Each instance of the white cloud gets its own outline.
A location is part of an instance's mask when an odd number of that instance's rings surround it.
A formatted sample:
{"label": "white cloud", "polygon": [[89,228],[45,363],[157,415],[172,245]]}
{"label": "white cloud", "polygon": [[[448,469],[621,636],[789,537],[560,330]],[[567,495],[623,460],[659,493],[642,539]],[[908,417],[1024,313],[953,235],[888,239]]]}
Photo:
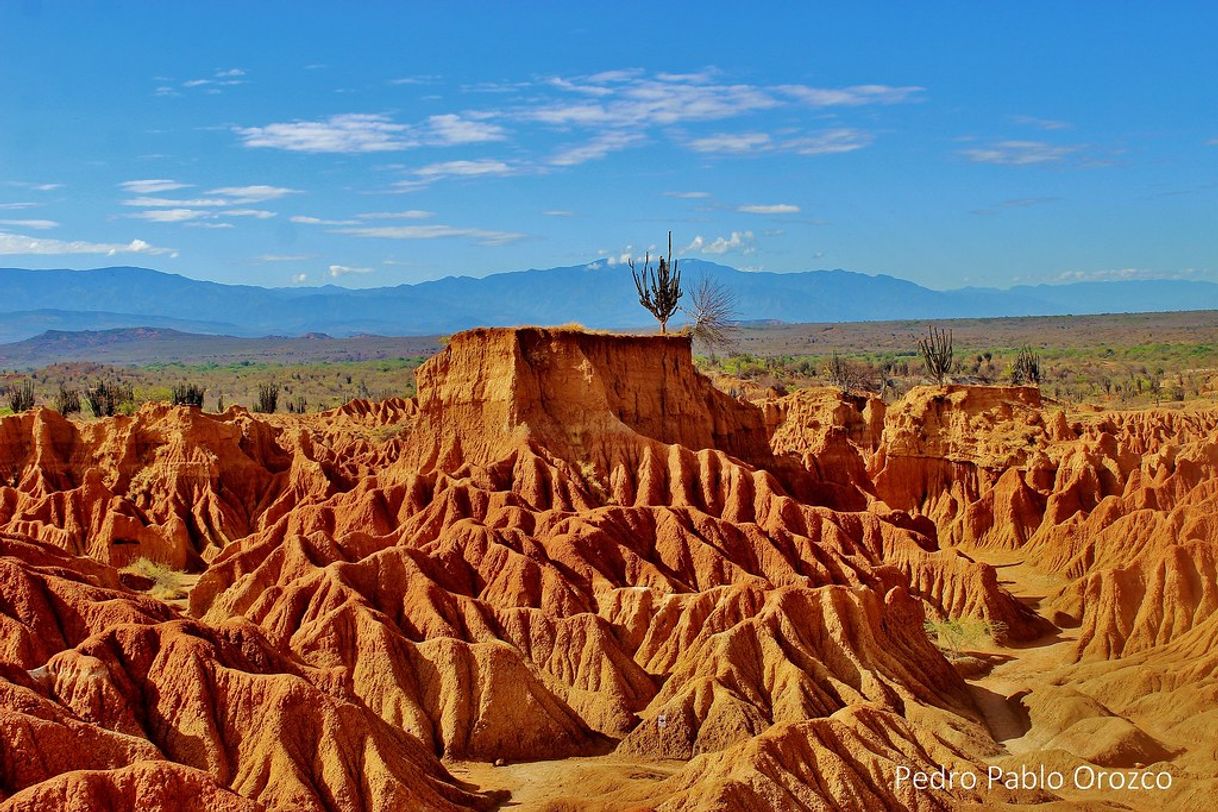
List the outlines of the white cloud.
{"label": "white cloud", "polygon": [[448,146],[499,141],[506,139],[506,132],[502,126],[487,121],[489,114],[473,113],[432,115],[419,125],[398,123],[385,114],[361,114],[351,113],[332,116],[324,120],[271,123],[263,127],[238,127],[233,129],[248,148],[268,148],[311,153],[373,153],[405,150],[422,146]]}
{"label": "white cloud", "polygon": [[308,277],[307,273],[299,273],[292,276],[292,281],[297,284],[303,283],[307,281]]}
{"label": "white cloud", "polygon": [[1023,115],[1016,115],[1011,117],[1012,122],[1022,125],[1044,130],[1055,130],[1068,129],[1073,126],[1069,123],[1064,121],[1047,119]]}
{"label": "white cloud", "polygon": [[0,203],[0,210],[21,210],[38,207],[42,204],[31,202],[11,202],[9,203]]}
{"label": "white cloud", "polygon": [[917,86],[903,86],[899,87],[877,84],[866,84],[839,88],[818,88],[805,85],[780,85],[777,89],[803,103],[816,107],[845,106],[851,107],[873,104],[892,104],[918,100],[925,88]]}
{"label": "white cloud", "polygon": [[708,241],[699,234],[683,249],[682,254],[699,253],[717,255],[738,251],[743,254],[753,253],[756,249],[755,237],[752,231],[732,231],[728,237],[719,236],[712,240]]}
{"label": "white cloud", "polygon": [[424,177],[462,176],[504,175],[511,174],[513,170],[509,165],[501,161],[493,159],[482,159],[480,160],[457,160],[427,165],[415,170],[415,174]]}
{"label": "white cloud", "polygon": [[[180,86],[185,89],[192,89],[201,88],[209,94],[217,94],[221,92],[221,88],[246,84],[247,80],[243,78],[246,74],[245,70],[238,68],[216,70],[209,78],[200,78],[183,81]],[[170,96],[179,95],[172,85],[162,85],[156,88],[155,95],[164,96]]]}
{"label": "white cloud", "polygon": [[313,216],[296,215],[289,218],[290,222],[300,224],[325,225],[331,226],[336,225],[355,225],[359,223],[359,220],[341,219],[330,219],[320,218]]}
{"label": "white cloud", "polygon": [[319,121],[297,121],[271,124],[261,127],[238,127],[234,130],[248,148],[272,148],[290,151],[316,153],[368,153],[403,150],[420,144],[408,125],[396,123],[384,114],[341,114]]}
{"label": "white cloud", "polygon": [[275,212],[258,209],[229,209],[220,212],[221,216],[238,217],[245,217],[257,219],[268,219],[277,216]]}
{"label": "white cloud", "polygon": [[662,193],[664,196],[679,199],[705,199],[711,196],[709,192],[695,191],[670,191]]}
{"label": "white cloud", "polygon": [[407,210],[394,212],[373,212],[363,213],[356,215],[357,218],[370,220],[385,219],[426,219],[434,216],[434,212],[418,209]]}
{"label": "white cloud", "polygon": [[872,136],[868,133],[848,128],[835,128],[803,137],[793,138],[784,142],[779,148],[803,155],[835,154],[849,152],[865,147],[873,141]]}
{"label": "white cloud", "polygon": [[546,210],[541,212],[544,216],[557,217],[571,217],[575,216],[575,212],[568,210],[552,209],[550,210]]}
{"label": "white cloud", "polygon": [[123,205],[133,207],[156,208],[164,207],[171,208],[216,207],[230,205],[232,201],[222,198],[207,198],[177,199],[142,196],[121,201]]}
{"label": "white cloud", "polygon": [[431,133],[435,145],[455,145],[505,140],[506,136],[503,127],[483,121],[468,119],[456,114],[431,115],[427,120],[427,125]]}
{"label": "white cloud", "polygon": [[865,147],[873,140],[869,133],[849,128],[832,128],[805,135],[794,135],[777,140],[764,132],[722,133],[691,140],[685,145],[697,152],[741,155],[753,153],[776,152],[791,152],[802,155],[814,155],[850,152]]}
{"label": "white cloud", "polygon": [[295,189],[265,185],[246,185],[248,186],[223,187],[210,190],[208,194],[220,195],[232,199],[234,203],[243,204],[257,203],[280,198],[288,195],[300,193]]}
{"label": "white cloud", "polygon": [[772,144],[769,134],[757,132],[732,134],[724,133],[694,139],[688,142],[687,146],[698,152],[707,152],[741,154],[768,147]]}
{"label": "white cloud", "polygon": [[136,238],[128,243],[98,243],[83,241],[68,241],[38,238],[12,233],[0,232],[0,254],[9,255],[57,255],[80,254],[101,254],[109,256],[126,253],[177,256],[176,250],[158,247]]}
{"label": "white cloud", "polygon": [[777,214],[790,214],[800,212],[800,207],[792,204],[753,204],[739,206],[736,210],[743,213],[762,214],[770,215]]}
{"label": "white cloud", "polygon": [[353,267],[335,264],[329,266],[330,276],[336,278],[347,275],[354,274],[364,274],[373,272],[373,268],[359,267]]}
{"label": "white cloud", "polygon": [[1157,271],[1149,269],[1131,268],[1107,269],[1084,271],[1070,271],[1059,274],[1055,281],[1066,283],[1073,282],[1104,281],[1102,282],[1118,281],[1166,279],[1177,280],[1195,278],[1202,272],[1198,269],[1190,268],[1174,271]]}
{"label": "white cloud", "polygon": [[557,166],[571,166],[581,164],[588,161],[601,159],[612,153],[640,143],[646,139],[638,133],[611,131],[602,134],[583,144],[562,149],[549,159],[549,164]]}
{"label": "white cloud", "polygon": [[1081,148],[1077,146],[1054,145],[1039,141],[1013,140],[999,141],[988,147],[963,150],[960,154],[972,162],[1005,165],[1030,165],[1062,161]]}
{"label": "white cloud", "polygon": [[148,195],[189,188],[191,184],[185,184],[169,179],[143,179],[122,182],[118,186],[128,193],[140,195]]}
{"label": "white cloud", "polygon": [[413,170],[414,178],[395,182],[392,187],[400,191],[412,191],[446,178],[463,177],[499,177],[515,174],[518,170],[503,161],[492,159],[481,159],[477,160],[456,160],[430,164]]}
{"label": "white cloud", "polygon": [[154,222],[167,223],[184,222],[214,216],[211,212],[187,208],[168,208],[164,209],[156,209],[139,212],[129,216],[135,219],[140,219]]}
{"label": "white cloud", "polygon": [[649,126],[665,126],[685,122],[718,120],[796,103],[819,107],[889,104],[920,100],[922,87],[867,84],[836,88],[820,88],[797,84],[780,85],[775,87],[717,81],[718,73],[712,70],[690,73],[658,73],[650,77],[637,70],[603,72],[589,76],[552,77],[544,81],[544,86],[583,97],[577,100],[543,101],[516,113],[519,117],[556,126],[638,127],[641,122]]}
{"label": "white cloud", "polygon": [[6,181],[5,185],[17,188],[27,189],[33,191],[52,191],[63,188],[64,184],[58,183],[41,183],[21,181]]}
{"label": "white cloud", "polygon": [[44,230],[56,228],[61,224],[56,221],[45,219],[0,219],[0,225],[22,228],[26,228],[38,230]]}
{"label": "white cloud", "polygon": [[337,233],[346,234],[359,237],[407,240],[419,240],[455,237],[467,237],[480,244],[494,246],[502,245],[522,239],[527,236],[523,233],[460,227],[436,224],[432,225],[388,226],[369,226],[336,229]]}

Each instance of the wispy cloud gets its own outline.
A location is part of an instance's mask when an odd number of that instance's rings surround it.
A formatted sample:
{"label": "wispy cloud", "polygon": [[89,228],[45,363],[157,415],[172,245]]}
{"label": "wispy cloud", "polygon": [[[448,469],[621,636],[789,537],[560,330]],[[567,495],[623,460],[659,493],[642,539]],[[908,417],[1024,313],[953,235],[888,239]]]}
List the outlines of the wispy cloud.
{"label": "wispy cloud", "polygon": [[1042,197],[1031,197],[1007,199],[986,207],[971,210],[970,213],[980,215],[994,215],[1003,210],[1025,208],[1059,201],[1061,198],[1053,196],[1044,196]]}
{"label": "wispy cloud", "polygon": [[280,254],[265,254],[257,257],[258,261],[263,262],[294,262],[305,261],[314,258],[313,255],[303,254],[282,255]]}
{"label": "wispy cloud", "polygon": [[23,210],[38,207],[43,204],[31,202],[9,202],[7,203],[0,203],[0,210]]}
{"label": "wispy cloud", "polygon": [[298,121],[271,124],[261,127],[236,127],[235,131],[246,147],[279,149],[289,151],[315,153],[369,153],[401,150],[416,146],[418,142],[410,133],[410,126],[393,122],[388,116],[381,114],[340,114],[321,121]]}
{"label": "wispy cloud", "polygon": [[[142,195],[123,200],[122,205],[146,209],[129,217],[159,223],[183,223],[206,228],[232,228],[231,224],[208,222],[227,217],[267,219],[277,216],[275,212],[249,206],[257,203],[279,199],[298,192],[294,189],[267,185],[248,185],[216,188],[205,193],[214,197],[170,198]],[[119,185],[127,191],[171,190],[189,187],[175,181],[157,179],[125,182]]]}
{"label": "wispy cloud", "polygon": [[431,115],[427,120],[426,128],[429,132],[430,138],[423,138],[427,144],[440,146],[468,144],[505,140],[506,136],[504,128],[485,120],[453,114]]}
{"label": "wispy cloud", "polygon": [[336,264],[329,265],[329,272],[330,276],[336,278],[347,275],[356,274],[365,274],[373,272],[373,268],[363,267],[355,267]]}
{"label": "wispy cloud", "polygon": [[139,195],[149,195],[189,188],[190,184],[181,183],[171,179],[142,179],[122,182],[118,186],[127,193]]}
{"label": "wispy cloud", "polygon": [[1015,115],[1010,117],[1014,123],[1039,129],[1048,131],[1068,129],[1074,126],[1068,122],[1057,120],[1040,118],[1032,116],[1022,115]]}
{"label": "wispy cloud", "polygon": [[235,132],[247,148],[269,148],[295,152],[355,154],[399,151],[424,146],[452,146],[505,140],[507,134],[503,127],[486,120],[486,116],[471,113],[463,114],[451,113],[431,116],[422,123],[415,125],[396,122],[389,115],[378,113],[347,113],[315,121],[302,120],[274,123],[259,127],[235,127]]}
{"label": "wispy cloud", "polygon": [[685,145],[696,152],[717,154],[740,155],[774,152],[789,152],[802,155],[814,155],[844,153],[860,149],[871,143],[873,138],[869,133],[850,128],[832,128],[804,135],[794,135],[777,138],[763,132],[723,133],[692,139]]}
{"label": "wispy cloud", "polygon": [[1060,162],[1079,151],[1080,146],[1056,145],[1040,141],[1016,140],[998,141],[990,146],[963,150],[959,153],[971,162],[1018,166]]}
{"label": "wispy cloud", "polygon": [[376,212],[360,213],[355,217],[365,220],[396,219],[426,219],[434,216],[434,212],[418,209],[409,209],[409,210],[386,212]]}
{"label": "wispy cloud", "polygon": [[585,143],[561,149],[547,161],[553,166],[571,166],[581,164],[588,161],[601,159],[612,153],[637,145],[646,140],[642,134],[617,131],[611,131],[602,134]]}
{"label": "wispy cloud", "polygon": [[237,203],[257,203],[281,198],[285,196],[299,193],[299,190],[289,188],[266,185],[248,185],[240,186],[222,187],[210,190],[208,194],[220,195]]}
{"label": "wispy cloud", "polygon": [[772,139],[767,133],[757,132],[747,132],[745,133],[722,133],[694,139],[688,142],[687,146],[697,152],[713,153],[742,154],[770,148],[772,144]]}
{"label": "wispy cloud", "polygon": [[770,215],[781,214],[791,214],[800,212],[800,206],[792,204],[750,204],[737,207],[737,212],[756,214]]}
{"label": "wispy cloud", "polygon": [[642,121],[651,126],[668,126],[685,122],[710,121],[736,117],[748,113],[796,104],[818,107],[853,107],[874,104],[891,104],[917,100],[924,89],[916,86],[899,87],[877,84],[857,85],[839,88],[822,88],[799,84],[767,86],[719,81],[719,73],[711,70],[685,74],[659,73],[649,77],[639,70],[604,72],[587,76],[551,77],[542,84],[578,97],[539,102],[517,113],[523,118],[551,125],[566,126],[637,127]]}
{"label": "wispy cloud", "polygon": [[46,230],[56,228],[61,224],[56,221],[45,219],[0,219],[0,225],[21,228],[25,228],[39,230]]}
{"label": "wispy cloud", "polygon": [[322,225],[330,226],[343,225],[357,225],[360,221],[352,219],[333,219],[321,218],[314,216],[296,215],[289,218],[290,222],[299,224]]}
{"label": "wispy cloud", "polygon": [[836,106],[853,107],[876,104],[888,105],[919,100],[926,89],[918,86],[892,86],[880,84],[866,84],[839,88],[820,88],[803,85],[781,85],[776,89],[790,96],[805,104],[815,107],[832,107]]}
{"label": "wispy cloud", "polygon": [[165,97],[180,96],[182,91],[198,90],[213,95],[221,93],[224,88],[247,84],[246,71],[240,68],[217,69],[209,77],[189,79],[176,84],[168,82],[164,77],[158,77],[159,84],[155,88],[154,95]]}
{"label": "wispy cloud", "polygon": [[121,254],[178,255],[175,249],[158,247],[137,238],[127,243],[99,243],[84,241],[68,241],[33,237],[14,233],[0,232],[0,255],[49,255],[98,254],[110,256]]}
{"label": "wispy cloud", "polygon": [[1141,268],[1127,267],[1129,268],[1091,270],[1085,271],[1070,271],[1059,274],[1055,281],[1061,282],[1116,281],[1147,280],[1175,280],[1195,278],[1203,273],[1200,269],[1189,268],[1173,271],[1163,271]]}
{"label": "wispy cloud", "polygon": [[520,240],[528,236],[523,233],[451,226],[437,224],[433,225],[390,226],[370,226],[336,229],[336,233],[359,237],[404,240],[423,240],[456,237],[468,238],[479,244],[493,246],[502,245]]}
{"label": "wispy cloud", "polygon": [[738,252],[744,254],[753,253],[756,249],[755,237],[752,231],[732,231],[728,237],[719,236],[713,239],[706,239],[700,235],[696,236],[681,252],[685,254],[696,253],[718,255],[730,252]]}
{"label": "wispy cloud", "polygon": [[56,183],[18,181],[4,181],[4,185],[16,188],[26,189],[26,190],[43,192],[54,191],[63,188],[64,184]]}
{"label": "wispy cloud", "polygon": [[705,199],[711,196],[709,192],[697,191],[669,191],[663,193],[664,196],[679,199]]}
{"label": "wispy cloud", "polygon": [[575,212],[570,210],[553,209],[547,210],[541,212],[542,215],[552,217],[563,217],[563,218],[575,216]]}
{"label": "wispy cloud", "polygon": [[413,177],[393,183],[393,188],[399,191],[411,191],[422,188],[441,180],[449,178],[498,177],[516,174],[520,169],[498,159],[480,159],[476,160],[456,160],[429,164],[413,170]]}
{"label": "wispy cloud", "polygon": [[269,219],[278,215],[274,212],[261,209],[227,209],[218,213],[222,216],[233,217],[241,217],[259,219]]}
{"label": "wispy cloud", "polygon": [[143,211],[130,215],[131,218],[161,223],[175,223],[216,216],[214,212],[203,210],[187,208],[163,208]]}

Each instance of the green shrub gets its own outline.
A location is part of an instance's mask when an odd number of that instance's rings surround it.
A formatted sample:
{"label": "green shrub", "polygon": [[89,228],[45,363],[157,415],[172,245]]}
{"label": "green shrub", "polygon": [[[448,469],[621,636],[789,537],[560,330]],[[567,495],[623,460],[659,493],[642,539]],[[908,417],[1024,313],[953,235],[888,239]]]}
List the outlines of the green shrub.
{"label": "green shrub", "polygon": [[280,388],[277,383],[259,384],[257,402],[254,408],[255,412],[270,414],[276,412],[277,408]]}
{"label": "green shrub", "polygon": [[35,396],[33,383],[32,379],[27,378],[19,383],[11,384],[7,390],[7,397],[9,405],[13,413],[19,413],[33,408],[35,404]]}
{"label": "green shrub", "polygon": [[148,590],[148,594],[155,598],[168,601],[182,599],[188,596],[189,578],[185,573],[174,570],[165,564],[141,557],[120,571],[150,579],[154,584]]}
{"label": "green shrub", "polygon": [[953,657],[961,656],[963,648],[977,645],[987,638],[994,640],[1007,632],[1005,623],[990,621],[983,618],[953,618],[949,617],[941,620],[926,620],[923,625],[927,635],[935,640],[940,648]]}
{"label": "green shrub", "polygon": [[83,411],[79,391],[61,384],[55,398],[55,408],[60,414],[65,416]]}
{"label": "green shrub", "polygon": [[116,414],[129,413],[134,409],[134,393],[131,385],[116,381],[109,381],[99,380],[94,386],[86,390],[86,398],[95,417],[108,417]]}
{"label": "green shrub", "polygon": [[205,388],[195,383],[184,383],[174,384],[171,390],[171,401],[173,406],[183,406],[202,407],[204,398]]}

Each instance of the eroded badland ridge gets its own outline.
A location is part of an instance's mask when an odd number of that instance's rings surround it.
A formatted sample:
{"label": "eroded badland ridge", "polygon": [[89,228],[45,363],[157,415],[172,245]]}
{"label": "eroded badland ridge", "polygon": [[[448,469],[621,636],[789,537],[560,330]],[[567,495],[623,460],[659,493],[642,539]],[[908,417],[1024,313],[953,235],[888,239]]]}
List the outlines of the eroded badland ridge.
{"label": "eroded badland ridge", "polygon": [[[692,365],[688,340],[527,328],[462,332],[418,370],[416,399],[353,403],[325,414],[272,416],[147,405],[134,415],[82,423],[43,408],[0,420],[0,800],[9,809],[491,809],[510,800],[523,808],[700,810],[972,808],[1059,803],[1037,808],[1209,808],[1218,792],[1218,408],[1069,413],[1031,388],[921,387],[895,404],[818,388],[755,404],[719,392]],[[1135,792],[988,786],[915,789],[898,770],[985,772],[993,764],[1169,773],[1171,789]],[[923,624],[966,618],[985,623],[995,641],[945,653]],[[181,600],[157,592],[154,578],[120,571],[143,558],[189,573]]]}

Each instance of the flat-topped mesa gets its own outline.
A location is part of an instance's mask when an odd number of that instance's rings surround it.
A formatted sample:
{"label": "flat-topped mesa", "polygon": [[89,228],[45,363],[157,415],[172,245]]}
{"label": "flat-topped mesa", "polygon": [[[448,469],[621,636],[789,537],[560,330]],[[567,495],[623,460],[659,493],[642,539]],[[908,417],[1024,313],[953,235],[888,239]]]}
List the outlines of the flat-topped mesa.
{"label": "flat-topped mesa", "polygon": [[465,463],[484,465],[503,460],[524,443],[570,462],[608,463],[635,457],[642,447],[656,443],[681,445],[693,451],[716,449],[748,461],[763,462],[770,458],[762,411],[716,390],[693,365],[690,338],[681,336],[639,336],[590,333],[575,329],[523,327],[477,329],[453,335],[448,347],[417,370],[418,413],[406,455],[420,469],[450,469]]}

